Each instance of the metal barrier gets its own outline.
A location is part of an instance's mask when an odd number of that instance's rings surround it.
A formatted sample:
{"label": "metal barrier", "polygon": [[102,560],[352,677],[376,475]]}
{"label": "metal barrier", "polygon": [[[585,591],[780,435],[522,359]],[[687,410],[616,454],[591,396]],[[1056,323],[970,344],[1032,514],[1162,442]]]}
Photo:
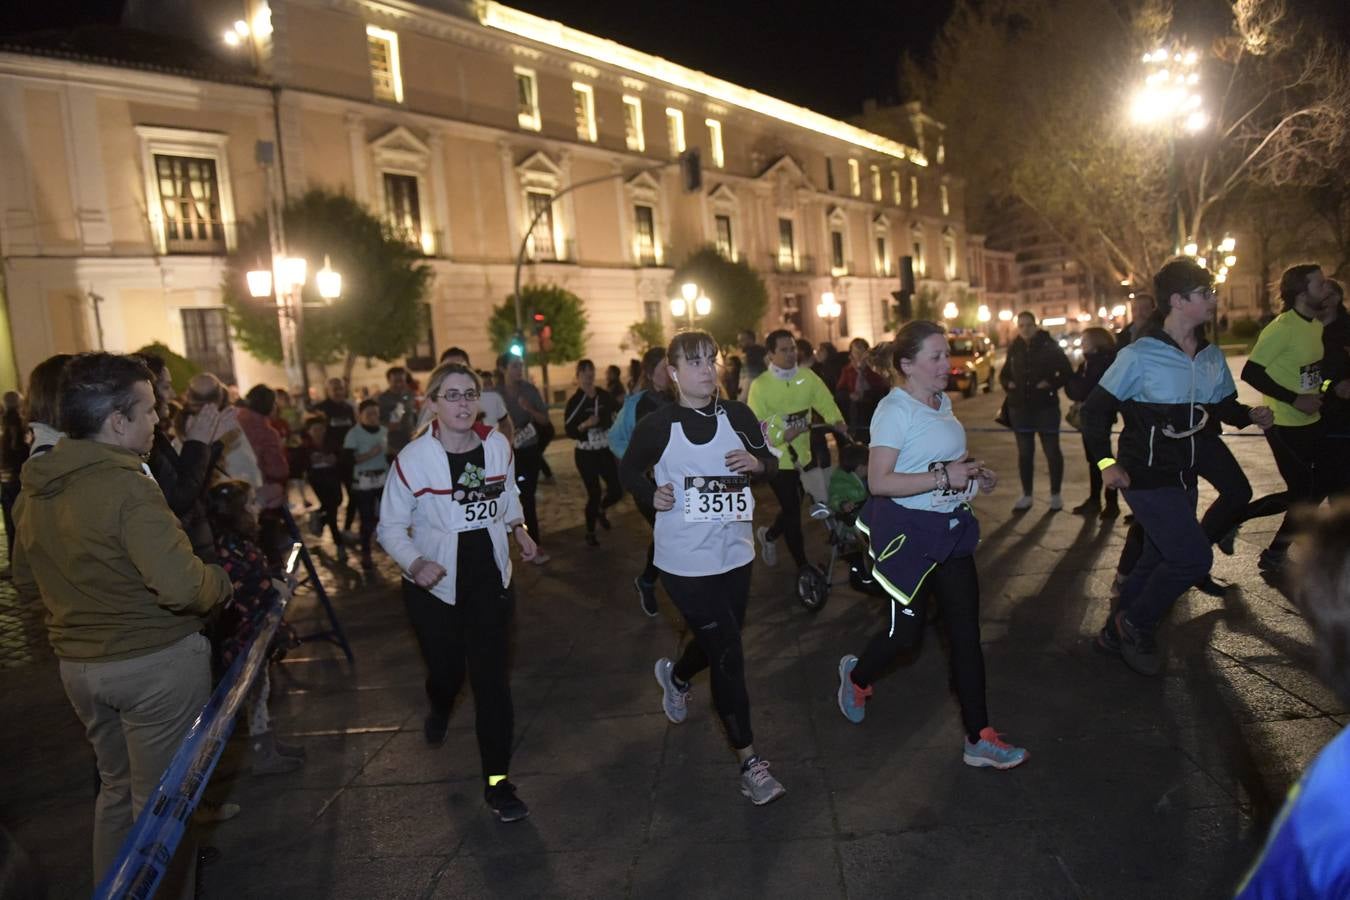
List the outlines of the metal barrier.
{"label": "metal barrier", "polygon": [[[94,900],[152,897],[161,882],[232,731],[237,712],[267,658],[268,650],[289,601],[289,594],[279,591],[277,600],[264,616],[261,625],[245,651],[237,657],[198,715],[140,813],[115,860],[94,890]],[[293,543],[286,565],[286,574],[292,575],[304,549],[302,543]]]}

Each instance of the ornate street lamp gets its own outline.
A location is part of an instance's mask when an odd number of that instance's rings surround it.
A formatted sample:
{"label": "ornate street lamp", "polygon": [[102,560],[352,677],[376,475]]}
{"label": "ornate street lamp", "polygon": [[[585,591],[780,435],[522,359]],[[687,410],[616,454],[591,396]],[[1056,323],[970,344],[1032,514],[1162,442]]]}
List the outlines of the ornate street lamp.
{"label": "ornate street lamp", "polygon": [[833,341],[833,332],[834,322],[842,315],[842,307],[836,300],[833,292],[826,291],[821,294],[821,300],[816,309],[818,316],[826,321],[827,327],[827,341]]}

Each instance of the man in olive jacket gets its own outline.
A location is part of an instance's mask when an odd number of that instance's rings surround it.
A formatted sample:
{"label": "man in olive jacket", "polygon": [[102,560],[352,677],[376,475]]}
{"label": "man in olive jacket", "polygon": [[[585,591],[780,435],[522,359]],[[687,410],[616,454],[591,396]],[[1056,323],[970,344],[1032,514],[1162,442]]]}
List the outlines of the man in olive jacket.
{"label": "man in olive jacket", "polygon": [[[95,884],[103,875],[210,692],[209,644],[200,633],[205,615],[231,595],[231,582],[222,568],[200,561],[141,458],[151,448],[157,416],[150,372],[138,359],[106,353],[86,353],[70,359],[63,373],[58,408],[64,436],[50,453],[30,460],[22,472],[23,489],[14,513],[19,534],[13,567],[14,585],[23,599],[41,599],[46,608],[49,639],[59,660],[63,686],[93,748],[102,781],[94,816],[93,855]],[[166,877],[159,896],[192,896],[196,851],[184,843]]]}

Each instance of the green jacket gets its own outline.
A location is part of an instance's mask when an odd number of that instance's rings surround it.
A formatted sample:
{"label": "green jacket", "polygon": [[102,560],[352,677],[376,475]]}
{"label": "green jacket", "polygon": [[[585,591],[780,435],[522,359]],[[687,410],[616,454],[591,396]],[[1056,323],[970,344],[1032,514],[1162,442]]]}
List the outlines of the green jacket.
{"label": "green jacket", "polygon": [[26,601],[40,598],[46,607],[49,638],[57,657],[65,660],[106,661],[136,657],[156,651],[202,629],[204,615],[232,595],[231,582],[222,567],[201,563],[155,482],[133,452],[100,442],[64,437],[50,453],[28,460],[22,471],[22,491],[14,509],[17,537],[12,568],[15,588]]}
{"label": "green jacket", "polygon": [[751,382],[747,403],[764,426],[766,435],[774,447],[782,452],[785,458],[781,468],[803,468],[812,461],[809,429],[798,436],[790,443],[793,453],[789,453],[782,434],[793,424],[810,425],[812,409],[828,423],[841,422],[843,417],[825,383],[811,369],[799,367],[795,376],[789,380],[780,379],[767,370]]}

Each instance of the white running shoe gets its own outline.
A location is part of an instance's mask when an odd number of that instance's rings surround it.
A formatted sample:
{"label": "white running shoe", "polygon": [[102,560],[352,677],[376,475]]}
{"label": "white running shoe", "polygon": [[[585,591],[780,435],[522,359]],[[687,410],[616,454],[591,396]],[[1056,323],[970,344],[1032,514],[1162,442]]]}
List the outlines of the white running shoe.
{"label": "white running shoe", "polygon": [[1052,511],[1059,511],[1063,509],[1064,504],[1063,499],[1061,494],[1051,494],[1049,501],[1049,509]]}
{"label": "white running shoe", "polygon": [[1034,499],[1028,495],[1023,495],[1014,502],[1013,511],[1025,511],[1031,508]]}
{"label": "white running shoe", "polygon": [[683,723],[687,715],[688,691],[681,691],[674,685],[672,680],[673,662],[668,658],[661,658],[656,663],[654,669],[655,678],[662,690],[662,707],[669,721],[675,724]]}
{"label": "white running shoe", "polygon": [[761,553],[763,560],[766,565],[772,567],[777,565],[777,553],[775,542],[767,537],[768,527],[762,526],[756,530],[756,535],[761,547]]}
{"label": "white running shoe", "polygon": [[785,788],[769,773],[769,764],[767,760],[757,758],[741,772],[741,791],[755,806],[761,806],[771,802],[786,793]]}

